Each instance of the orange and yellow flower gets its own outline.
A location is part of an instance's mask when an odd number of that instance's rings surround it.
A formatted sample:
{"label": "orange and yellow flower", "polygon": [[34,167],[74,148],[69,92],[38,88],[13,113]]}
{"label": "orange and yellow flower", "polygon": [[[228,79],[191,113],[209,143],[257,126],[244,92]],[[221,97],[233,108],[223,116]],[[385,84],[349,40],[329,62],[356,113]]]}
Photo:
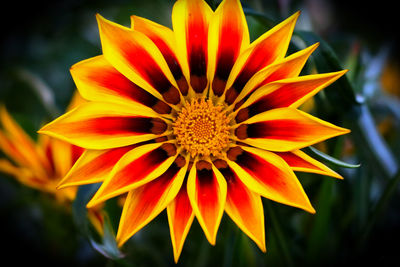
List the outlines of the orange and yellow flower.
{"label": "orange and yellow flower", "polygon": [[179,258],[186,237],[195,216],[210,243],[215,244],[220,221],[225,211],[232,219],[262,250],[266,251],[262,197],[303,209],[311,213],[315,211],[293,171],[311,172],[341,178],[341,176],[304,153],[300,149],[349,131],[316,118],[297,109],[305,101],[342,76],[347,71],[299,76],[301,70],[311,53],[317,48],[316,44],[286,57],[287,50],[299,13],[295,14],[250,43],[247,23],[239,0],[223,0],[214,13],[204,0],[178,0],[174,5],[172,13],[173,30],[140,17],[131,16],[132,27],[128,28],[109,21],[97,15],[103,54],[78,63],[71,68],[71,73],[80,93],[88,102],[65,114],[42,128],[40,132],[63,140],[87,149],[60,184],[60,188],[102,182],[101,186],[87,206],[92,207],[121,194],[128,193],[123,209],[116,238],[120,246],[164,210],[167,210],[175,261]]}
{"label": "orange and yellow flower", "polygon": [[[26,133],[10,115],[3,105],[0,111],[0,150],[6,155],[8,159],[0,159],[0,171],[15,177],[18,181],[27,186],[54,195],[59,201],[71,201],[75,198],[76,188],[69,188],[66,190],[57,190],[57,185],[73,165],[83,152],[82,148],[70,144],[44,135],[39,135],[37,143]],[[77,94],[71,104],[70,109],[82,101]]]}
{"label": "orange and yellow flower", "polygon": [[[37,143],[26,133],[10,115],[3,105],[0,110],[0,150],[6,155],[8,159],[4,158],[0,159],[0,171],[16,178],[20,183],[24,185],[46,193],[55,197],[57,201],[68,206],[75,198],[77,192],[76,188],[66,188],[61,190],[57,190],[57,185],[71,168],[82,153],[83,149],[63,141],[59,140],[43,135],[39,135]],[[98,232],[102,233],[103,218],[100,210],[96,210],[92,209],[88,214],[91,222]],[[78,94],[75,94],[69,106],[68,110],[74,108],[84,101]]]}

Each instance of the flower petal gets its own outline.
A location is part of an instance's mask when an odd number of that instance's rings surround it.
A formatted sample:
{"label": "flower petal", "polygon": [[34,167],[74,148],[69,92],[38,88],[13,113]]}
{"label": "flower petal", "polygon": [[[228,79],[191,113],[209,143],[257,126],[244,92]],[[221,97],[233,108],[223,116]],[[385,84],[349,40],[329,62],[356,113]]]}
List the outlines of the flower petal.
{"label": "flower petal", "polygon": [[75,149],[73,145],[70,144],[60,140],[52,138],[49,138],[49,150],[51,150],[50,155],[48,155],[52,157],[50,161],[52,162],[56,177],[62,177],[67,174],[67,173],[71,168],[74,163],[73,160],[75,159],[73,156],[74,149]]}
{"label": "flower petal", "polygon": [[[234,170],[228,166],[226,162],[221,160],[214,161],[214,163],[224,177],[227,182],[227,196],[225,208],[226,212],[231,218],[259,247],[264,252],[266,251],[265,238],[264,213],[260,195],[251,191],[247,187],[239,178]],[[222,167],[218,167],[218,162],[223,162]]]}
{"label": "flower petal", "polygon": [[320,162],[319,162],[300,150],[296,150],[288,152],[274,152],[279,156],[284,159],[289,166],[295,171],[315,173],[329,176],[340,179],[343,179],[343,177]]}
{"label": "flower petal", "polygon": [[39,176],[47,176],[45,171],[49,171],[51,167],[44,154],[35,144],[33,140],[29,136],[17,123],[10,115],[4,106],[0,106],[0,149],[8,156],[17,163],[24,167],[30,168],[35,173]]}
{"label": "flower petal", "polygon": [[81,95],[78,90],[75,90],[67,107],[66,106],[66,111],[69,111],[73,109],[86,102],[87,102]]}
{"label": "flower petal", "polygon": [[5,159],[0,158],[0,172],[7,174],[14,177],[18,179],[22,172],[20,168],[16,166],[9,161]]}
{"label": "flower petal", "polygon": [[104,181],[111,171],[114,166],[120,159],[124,155],[129,151],[138,146],[138,144],[117,148],[104,150],[86,150],[76,163],[70,170],[64,178],[59,182],[58,188],[62,188],[72,186],[76,186],[86,184],[96,183]]}
{"label": "flower petal", "polygon": [[305,147],[336,136],[348,133],[350,131],[321,120],[299,110],[291,108],[279,108],[270,110],[254,116],[238,126],[235,130],[235,134],[240,141],[253,146],[272,151],[276,151],[280,152],[289,151]]}
{"label": "flower petal", "polygon": [[80,62],[72,66],[70,71],[78,89],[83,98],[90,101],[96,101],[145,106],[151,108],[157,112],[162,114],[166,114],[170,113],[171,109],[164,101],[160,100],[143,89],[128,79],[118,71],[101,55]]}
{"label": "flower petal", "polygon": [[174,258],[175,263],[177,263],[183,247],[186,238],[193,221],[194,217],[194,213],[187,194],[186,178],[184,182],[185,183],[181,186],[180,190],[173,201],[167,206],[167,212],[171,238],[173,248]]}
{"label": "flower petal", "polygon": [[146,36],[142,33],[122,26],[107,20],[97,14],[101,42],[104,56],[117,70],[133,82],[139,86],[160,99],[162,99],[171,104],[178,104],[180,101],[180,94],[175,81],[163,56],[155,44]]}
{"label": "flower petal", "polygon": [[248,188],[264,197],[283,204],[303,209],[311,213],[316,213],[311,205],[301,185],[293,172],[283,159],[271,152],[255,148],[242,146],[242,147],[237,146],[230,149],[227,154],[228,160],[228,164],[235,173]]}
{"label": "flower petal", "polygon": [[232,68],[238,56],[239,56],[243,49],[249,47],[249,34],[247,24],[241,4],[239,0],[226,0],[221,3],[216,10],[210,24],[208,37],[209,39],[208,49],[209,77],[213,94],[220,97],[224,92],[227,81]]}
{"label": "flower petal", "polygon": [[231,72],[226,85],[226,90],[225,98],[230,100],[232,104],[238,95],[252,76],[265,67],[278,60],[283,59],[286,53],[296,21],[300,13],[298,12],[264,34],[252,43],[250,45],[238,58]]}
{"label": "flower petal", "polygon": [[159,118],[157,113],[153,111],[139,108],[138,106],[133,106],[110,103],[94,102],[89,102],[83,104],[58,118],[52,122],[44,126],[39,132],[55,137],[84,148],[89,149],[106,149],[124,146],[156,138],[165,132],[167,128],[167,123],[163,119]]}
{"label": "flower petal", "polygon": [[189,174],[187,185],[187,189],[190,202],[197,218],[204,232],[206,237],[210,244],[215,245],[217,233],[224,209],[225,205],[227,190],[226,181],[218,170],[210,163],[202,160],[197,162],[192,168]]}
{"label": "flower petal", "polygon": [[[243,103],[248,97],[250,93],[263,86],[274,81],[298,76],[307,60],[313,51],[318,47],[319,43],[317,43],[293,54],[277,62],[267,66],[261,70],[256,73],[248,82],[243,89],[236,98],[228,98],[224,100],[229,104],[234,104],[239,102],[239,101]],[[235,109],[237,109],[239,105],[235,105]]]}
{"label": "flower petal", "polygon": [[242,108],[238,113],[236,117],[236,122],[240,123],[250,117],[268,110],[284,107],[291,107],[296,108],[323,89],[338,79],[348,71],[346,70],[337,72],[311,75],[304,76],[276,81],[268,84],[256,90],[241,107]]}
{"label": "flower petal", "polygon": [[146,144],[133,149],[126,153],[118,162],[114,167],[99,189],[87,205],[88,208],[92,207],[106,200],[134,189],[145,184],[158,177],[167,170],[174,161],[175,160],[177,151],[174,145],[170,143],[157,143],[153,144]]}
{"label": "flower petal", "polygon": [[132,28],[135,30],[143,33],[153,41],[163,55],[177,83],[182,95],[186,96],[188,92],[188,81],[189,73],[183,73],[183,71],[176,55],[176,45],[175,36],[172,30],[164,26],[143,18],[136,16],[131,16]]}
{"label": "flower petal", "polygon": [[172,16],[172,22],[177,44],[177,55],[180,59],[184,72],[190,73],[190,85],[196,93],[201,93],[205,92],[208,84],[207,74],[208,56],[208,29],[210,20],[213,13],[211,9],[205,1],[201,0],[179,0],[173,5]]}
{"label": "flower petal", "polygon": [[178,193],[185,177],[187,166],[183,157],[179,156],[175,162],[161,175],[148,183],[140,187],[129,192],[124,205],[116,238],[119,245],[120,246],[128,240],[132,236],[157,216],[160,212],[164,210],[167,206],[175,197]]}

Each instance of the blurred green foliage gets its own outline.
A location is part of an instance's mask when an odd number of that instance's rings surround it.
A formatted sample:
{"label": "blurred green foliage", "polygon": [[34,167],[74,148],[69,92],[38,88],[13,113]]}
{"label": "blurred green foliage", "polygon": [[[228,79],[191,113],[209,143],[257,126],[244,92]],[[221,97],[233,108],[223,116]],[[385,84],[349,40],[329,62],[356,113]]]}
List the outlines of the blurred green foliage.
{"label": "blurred green foliage", "polygon": [[[264,200],[267,243],[267,254],[262,253],[224,214],[215,247],[209,246],[197,221],[193,224],[186,241],[178,266],[330,266],[379,262],[380,266],[397,258],[397,249],[393,246],[400,237],[400,193],[399,189],[400,131],[400,95],[386,92],[381,80],[382,74],[390,66],[399,66],[397,50],[398,40],[394,25],[394,6],[350,6],[338,1],[265,1],[251,0],[242,2],[245,7],[252,40],[297,10],[302,11],[290,49],[295,51],[319,40],[322,44],[307,63],[304,73],[314,69],[325,72],[346,68],[351,69],[347,75],[315,97],[314,113],[321,118],[352,129],[352,135],[333,139],[325,144],[326,153],[349,163],[361,164],[361,168],[345,169],[334,166],[344,177],[343,181],[317,175],[299,173],[298,176],[317,212],[314,216],[301,210]],[[100,13],[106,18],[126,26],[130,24],[129,15],[138,15],[171,27],[170,17],[173,1],[164,0],[150,1],[119,0],[109,1],[71,1],[11,3],[9,9],[13,15],[11,20],[2,21],[6,28],[1,43],[0,100],[30,135],[36,138],[36,130],[45,122],[60,114],[65,108],[75,88],[68,69],[75,63],[101,53],[95,14]],[[0,205],[3,255],[13,263],[50,264],[60,266],[174,266],[167,219],[164,212],[131,239],[121,250],[126,257],[112,260],[95,250],[79,224],[79,220],[84,214],[84,199],[74,204],[74,217],[71,210],[58,206],[50,197],[18,184],[11,178],[0,174]],[[108,208],[111,219],[109,223],[111,234],[119,215],[118,205],[111,203]],[[105,240],[91,240],[99,248]],[[213,8],[219,1],[208,0]]]}

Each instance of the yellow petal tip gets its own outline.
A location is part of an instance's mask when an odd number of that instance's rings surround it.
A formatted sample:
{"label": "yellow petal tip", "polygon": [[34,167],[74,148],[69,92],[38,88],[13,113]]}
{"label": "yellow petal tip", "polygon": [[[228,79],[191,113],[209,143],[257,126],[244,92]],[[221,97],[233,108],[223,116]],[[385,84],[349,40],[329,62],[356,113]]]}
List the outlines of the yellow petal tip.
{"label": "yellow petal tip", "polygon": [[95,195],[87,204],[86,207],[89,209],[94,207],[102,202],[103,201],[99,200]]}
{"label": "yellow petal tip", "polygon": [[306,211],[312,214],[316,214],[316,210],[310,205],[310,207],[307,207]]}

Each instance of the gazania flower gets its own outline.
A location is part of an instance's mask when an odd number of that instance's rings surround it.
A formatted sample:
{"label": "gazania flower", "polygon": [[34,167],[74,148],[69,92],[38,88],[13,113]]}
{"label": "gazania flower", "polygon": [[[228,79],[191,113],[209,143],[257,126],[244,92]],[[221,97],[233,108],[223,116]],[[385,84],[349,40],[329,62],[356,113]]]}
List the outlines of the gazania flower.
{"label": "gazania flower", "polygon": [[[36,144],[14,120],[3,105],[0,110],[0,150],[6,155],[8,159],[0,158],[0,171],[14,177],[22,184],[53,196],[62,204],[68,206],[75,199],[76,193],[76,188],[66,188],[61,190],[57,190],[57,185],[70,169],[83,152],[82,148],[70,144],[44,135],[40,135]],[[88,214],[91,222],[98,232],[102,233],[102,224],[103,219],[100,210],[91,209]],[[71,102],[69,110],[83,101],[77,93]]]}
{"label": "gazania flower", "polygon": [[315,212],[293,171],[313,172],[340,178],[338,174],[305,154],[300,149],[329,138],[347,133],[347,130],[322,121],[295,108],[343,75],[345,71],[332,73],[298,76],[309,55],[317,48],[317,44],[286,57],[287,48],[299,13],[293,15],[251,43],[243,10],[238,0],[224,0],[214,13],[203,0],[178,0],[174,5],[172,13],[173,30],[140,17],[132,16],[132,28],[127,28],[97,16],[103,54],[78,63],[71,68],[73,78],[81,94],[88,102],[69,112],[42,128],[40,132],[88,149],[77,162],[59,185],[63,187],[102,182],[100,187],[87,206],[91,207],[123,193],[128,193],[123,209],[116,238],[120,246],[165,209],[167,210],[175,261],[177,261],[194,218],[198,220],[209,242],[214,245],[223,211],[265,252],[264,216],[261,197],[303,209],[311,213]]}

